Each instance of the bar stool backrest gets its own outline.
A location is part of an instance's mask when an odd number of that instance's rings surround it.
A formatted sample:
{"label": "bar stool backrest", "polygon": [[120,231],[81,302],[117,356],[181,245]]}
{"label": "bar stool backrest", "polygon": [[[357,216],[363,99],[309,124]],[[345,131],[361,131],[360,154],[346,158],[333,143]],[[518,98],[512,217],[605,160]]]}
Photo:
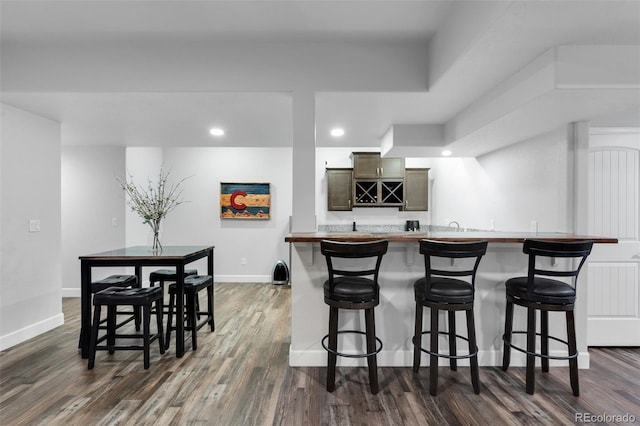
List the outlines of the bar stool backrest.
{"label": "bar stool backrest", "polygon": [[[528,292],[533,292],[534,276],[572,277],[574,281],[574,286],[580,271],[592,249],[593,241],[589,240],[583,241],[569,242],[546,241],[531,239],[525,239],[523,246],[523,252],[529,256],[528,269],[528,278],[527,282]],[[565,267],[559,269],[550,263],[548,267],[543,267],[541,262],[536,262],[537,257],[557,258],[570,258],[579,259],[579,262],[568,262]]]}
{"label": "bar stool backrest", "polygon": [[[436,276],[459,277],[471,277],[471,283],[474,287],[476,274],[481,258],[485,255],[488,244],[488,241],[458,242],[445,242],[429,240],[420,240],[420,253],[424,255],[425,269],[427,288],[429,288],[431,277]],[[457,269],[453,267],[449,269],[435,268],[432,265],[432,257],[438,257],[455,259],[466,258],[475,258],[475,261],[470,269]]]}
{"label": "bar stool backrest", "polygon": [[[329,274],[329,279],[332,289],[335,276],[358,277],[373,276],[373,282],[378,285],[378,276],[383,255],[387,253],[388,245],[388,240],[381,240],[369,242],[341,242],[324,240],[320,242],[321,248],[321,252],[325,257]],[[352,259],[359,258],[376,258],[375,265],[373,268],[348,270],[336,268],[333,261],[334,258],[348,258]]]}

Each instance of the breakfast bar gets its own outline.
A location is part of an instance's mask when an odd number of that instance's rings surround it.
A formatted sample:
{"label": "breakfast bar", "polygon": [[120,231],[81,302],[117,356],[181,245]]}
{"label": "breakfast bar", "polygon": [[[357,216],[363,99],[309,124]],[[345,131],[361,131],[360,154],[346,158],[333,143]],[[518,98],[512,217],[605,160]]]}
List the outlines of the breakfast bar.
{"label": "breakfast bar", "polygon": [[[485,240],[490,243],[478,269],[475,294],[475,312],[479,365],[484,366],[501,365],[502,357],[505,299],[504,281],[510,277],[526,275],[527,257],[522,252],[522,243],[527,239],[566,241],[594,240],[594,251],[602,244],[616,244],[618,239],[565,233],[542,233],[446,230],[438,229],[425,231],[315,232],[290,234],[284,239],[291,245],[291,341],[289,361],[291,366],[326,366],[326,353],[321,344],[322,337],[326,334],[329,311],[323,300],[323,283],[327,278],[326,262],[319,249],[319,242],[323,240],[342,241],[362,241],[389,240],[389,249],[382,262],[380,273],[380,303],[376,310],[376,333],[385,346],[378,355],[378,366],[411,366],[413,353],[412,337],[415,306],[413,282],[424,275],[424,263],[418,249],[418,242],[422,239],[454,242]],[[577,284],[576,323],[580,368],[589,368],[589,359],[586,343],[586,273],[582,273]],[[357,312],[346,312],[340,316],[339,328],[362,329],[365,321]],[[340,345],[356,352],[362,349],[364,342],[353,336],[345,336]],[[556,321],[553,313],[550,317],[550,334],[565,335],[564,321]],[[338,364],[349,366],[366,366],[364,359],[339,357]],[[527,312],[523,309],[515,309],[514,329],[525,324]],[[525,366],[524,354],[514,354],[511,366]],[[549,353],[566,353],[566,347],[552,345]],[[428,365],[428,357],[423,353],[423,365]],[[566,365],[561,360],[552,365]]]}

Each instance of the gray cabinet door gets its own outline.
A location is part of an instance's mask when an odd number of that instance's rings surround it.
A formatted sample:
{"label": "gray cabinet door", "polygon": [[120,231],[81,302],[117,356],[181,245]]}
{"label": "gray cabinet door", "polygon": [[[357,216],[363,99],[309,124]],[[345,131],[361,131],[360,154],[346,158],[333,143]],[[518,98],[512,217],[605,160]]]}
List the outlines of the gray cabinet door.
{"label": "gray cabinet door", "polygon": [[341,168],[342,169],[326,169],[328,201],[328,211],[348,211],[352,210],[352,184],[353,170]]}
{"label": "gray cabinet door", "polygon": [[429,169],[405,169],[405,179],[404,183],[405,187],[405,196],[404,211],[428,211],[428,173]]}
{"label": "gray cabinet door", "polygon": [[378,152],[356,152],[352,154],[354,175],[355,179],[387,178],[404,179],[404,173],[405,163],[404,158],[382,158]]}
{"label": "gray cabinet door", "polygon": [[404,158],[380,158],[380,178],[396,178],[400,179],[404,178],[405,174],[405,162]]}
{"label": "gray cabinet door", "polygon": [[352,153],[354,178],[378,178],[380,171],[380,157],[379,153],[373,152],[364,152],[360,153]]}

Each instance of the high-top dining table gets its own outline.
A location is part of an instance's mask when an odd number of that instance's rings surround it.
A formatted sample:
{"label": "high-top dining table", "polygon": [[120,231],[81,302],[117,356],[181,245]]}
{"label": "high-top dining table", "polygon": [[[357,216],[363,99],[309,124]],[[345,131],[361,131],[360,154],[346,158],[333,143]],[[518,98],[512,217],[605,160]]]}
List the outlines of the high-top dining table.
{"label": "high-top dining table", "polygon": [[[88,358],[91,323],[91,311],[92,296],[91,290],[92,278],[92,267],[134,267],[138,282],[142,284],[142,268],[153,266],[175,267],[176,273],[177,294],[176,311],[176,318],[184,318],[184,271],[186,265],[202,258],[207,258],[207,275],[214,276],[214,246],[163,246],[161,251],[153,251],[151,246],[133,246],[78,257],[81,262],[81,326],[79,346],[83,358]],[[176,356],[180,358],[184,355],[184,321],[176,320]]]}

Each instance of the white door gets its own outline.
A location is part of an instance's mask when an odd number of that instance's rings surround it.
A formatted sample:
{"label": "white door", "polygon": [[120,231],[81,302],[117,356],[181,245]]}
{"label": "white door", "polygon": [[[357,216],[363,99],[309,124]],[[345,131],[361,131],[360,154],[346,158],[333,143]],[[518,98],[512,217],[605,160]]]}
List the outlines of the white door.
{"label": "white door", "polygon": [[640,346],[640,219],[639,210],[640,188],[640,129],[615,129],[611,130],[592,128],[589,137],[589,199],[588,234],[618,238],[619,244],[595,244],[588,265],[588,318],[587,341],[589,346]]}

